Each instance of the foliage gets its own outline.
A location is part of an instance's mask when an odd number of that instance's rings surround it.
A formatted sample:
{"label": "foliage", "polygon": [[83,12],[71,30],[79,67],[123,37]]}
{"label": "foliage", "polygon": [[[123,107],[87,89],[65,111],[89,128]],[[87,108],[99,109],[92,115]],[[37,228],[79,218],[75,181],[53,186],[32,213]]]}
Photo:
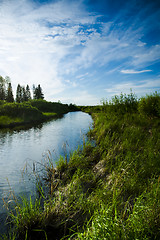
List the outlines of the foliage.
{"label": "foliage", "polygon": [[[0,78],[0,100],[6,100],[8,102],[14,102],[14,98],[12,88],[10,77],[6,76],[4,79],[1,75]],[[21,103],[22,102],[31,100],[31,94],[30,89],[28,83],[26,87],[19,84],[17,86],[16,93],[16,97],[15,99],[17,103]],[[40,84],[39,83],[38,87],[33,86],[33,98],[36,99],[44,99],[44,95],[42,91]]]}
{"label": "foliage", "polygon": [[116,95],[109,101],[107,101],[103,102],[103,111],[107,112],[109,114],[122,114],[134,112],[137,110],[138,101],[136,95],[132,93],[132,90],[131,93],[127,95],[122,93],[121,92],[120,96]]}
{"label": "foliage", "polygon": [[159,95],[156,91],[155,93],[151,95],[147,95],[146,97],[141,98],[139,103],[138,105],[138,109],[140,113],[140,114],[150,117],[160,117],[160,93]]}
{"label": "foliage", "polygon": [[160,235],[156,228],[158,228],[159,224],[159,215],[160,211],[159,204],[160,204],[159,199],[160,195],[159,186],[159,181],[151,184],[151,189],[149,189],[148,193],[144,192],[135,200],[133,208],[129,206],[129,202],[126,202],[125,208],[120,212],[116,211],[118,210],[115,202],[112,201],[112,205],[101,203],[99,208],[95,210],[91,222],[88,222],[87,226],[84,232],[78,233],[78,239],[87,239],[85,240],[94,239],[149,239],[159,239]]}
{"label": "foliage", "polygon": [[21,88],[20,84],[18,84],[16,92],[16,102],[18,103],[22,102],[23,97],[22,96],[22,86]]}
{"label": "foliage", "polygon": [[30,103],[33,107],[35,107],[39,110],[43,112],[53,112],[58,114],[62,114],[69,111],[68,106],[67,104],[58,103],[54,102],[49,102],[45,100],[41,99],[37,99],[35,100],[31,100]]}
{"label": "foliage", "polygon": [[31,105],[29,102],[25,102],[23,103],[7,103],[3,104],[0,108],[0,116],[7,116],[13,118],[17,118],[19,117],[25,121],[37,120],[43,117],[43,114],[36,108],[32,106]]}
{"label": "foliage", "polygon": [[31,94],[30,89],[28,84],[27,84],[25,92],[26,92],[26,96],[25,101],[27,101],[31,100]]}
{"label": "foliage", "polygon": [[33,90],[33,98],[36,99],[44,99],[44,95],[42,91],[42,89],[39,83],[38,87],[35,87],[34,85]]}
{"label": "foliage", "polygon": [[8,85],[7,91],[6,100],[8,102],[14,102],[13,91],[12,90],[12,86],[10,82]]}
{"label": "foliage", "polygon": [[40,99],[36,100],[32,100],[19,103],[8,103],[5,101],[0,100],[0,127],[15,126],[13,125],[17,126],[19,124],[30,123],[35,122],[39,122],[53,118],[68,112],[69,111],[69,107],[65,104],[48,102],[44,100]]}
{"label": "foliage", "polygon": [[1,75],[0,77],[0,100],[6,100],[8,102],[14,102],[14,97],[13,95],[11,81],[10,79],[7,75],[4,79]]}
{"label": "foliage", "polygon": [[69,111],[72,111],[70,112],[75,111],[79,111],[81,109],[74,104],[69,104],[68,108],[69,106]]}
{"label": "foliage", "polygon": [[[11,222],[15,227],[15,228],[12,234],[10,232],[9,236],[15,237],[15,239],[23,239],[23,235],[25,239],[30,239],[32,233],[33,239],[35,239],[42,233],[41,224],[43,220],[44,215],[42,214],[41,199],[42,198],[37,199],[37,198],[33,201],[31,197],[28,199],[25,197],[21,197],[21,199],[17,200],[17,199],[13,194],[13,200],[10,200],[9,203],[5,203],[8,209],[8,205],[12,205],[12,209],[9,214],[9,217]],[[5,234],[3,239],[5,239],[6,235]]]}
{"label": "foliage", "polygon": [[22,102],[31,100],[31,95],[29,86],[27,84],[26,89],[24,86],[20,86],[20,84],[18,84],[16,92],[16,102],[20,103]]}
{"label": "foliage", "polygon": [[14,117],[13,119],[13,117],[5,116],[0,116],[0,126],[9,126],[9,125],[14,123],[15,124],[20,123],[24,120],[23,119],[19,117],[18,119],[18,117]]}
{"label": "foliage", "polygon": [[0,77],[0,100],[5,100],[6,96],[6,83],[5,79],[1,76]]}
{"label": "foliage", "polygon": [[[69,162],[64,158],[60,158],[56,168],[53,167],[52,159],[49,159],[49,163],[45,180],[45,184],[51,188],[47,195],[41,213],[43,220],[38,221],[35,226],[32,221],[24,221],[25,229],[34,229],[38,227],[45,231],[48,239],[84,239],[88,240],[93,239],[160,239],[160,167],[159,163],[160,155],[160,118],[156,111],[147,112],[147,108],[152,109],[152,103],[159,103],[160,96],[151,96],[138,100],[131,95],[126,96],[125,94],[118,97],[113,98],[111,102],[104,102],[101,107],[91,107],[92,113],[94,120],[94,129],[90,131],[90,137],[95,139],[96,145],[91,142],[85,143],[70,155]],[[23,210],[20,215],[16,215],[17,221],[24,214],[24,220],[27,212]],[[19,239],[25,239],[25,234],[24,232]],[[38,212],[34,216],[35,220],[39,216]],[[158,104],[154,104],[156,110]],[[41,235],[39,239],[45,238]]]}
{"label": "foliage", "polygon": [[0,100],[0,106],[4,105],[6,102],[5,100]]}

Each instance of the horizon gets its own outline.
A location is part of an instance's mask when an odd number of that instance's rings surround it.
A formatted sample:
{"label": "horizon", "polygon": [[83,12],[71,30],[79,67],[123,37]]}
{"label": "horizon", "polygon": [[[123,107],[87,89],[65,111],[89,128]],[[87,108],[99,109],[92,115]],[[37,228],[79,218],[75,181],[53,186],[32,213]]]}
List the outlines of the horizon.
{"label": "horizon", "polygon": [[153,2],[149,0],[140,1],[96,0],[77,1],[71,0],[50,0],[46,1],[42,0],[0,0],[0,76],[10,76],[15,97],[16,88],[18,84],[23,85],[29,85],[31,90],[33,84],[37,85],[41,85],[45,100],[55,102],[61,101],[63,103],[81,105],[99,105],[102,99],[109,99],[115,95],[123,93],[129,94],[131,88],[138,98],[160,90],[160,3],[158,0]]}

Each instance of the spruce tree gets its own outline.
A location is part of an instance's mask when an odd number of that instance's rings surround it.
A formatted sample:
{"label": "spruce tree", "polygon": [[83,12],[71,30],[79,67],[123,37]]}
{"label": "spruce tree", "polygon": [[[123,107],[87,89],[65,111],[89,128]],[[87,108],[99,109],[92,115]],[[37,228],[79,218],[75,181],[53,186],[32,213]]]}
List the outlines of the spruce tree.
{"label": "spruce tree", "polygon": [[21,88],[20,84],[18,84],[16,92],[16,102],[20,103],[21,101],[22,103],[22,86]]}
{"label": "spruce tree", "polygon": [[9,81],[7,90],[6,101],[9,102],[14,102],[13,91],[12,90],[12,86],[10,82]]}
{"label": "spruce tree", "polygon": [[39,83],[38,87],[33,86],[33,93],[34,99],[44,99],[44,95],[42,91],[42,89]]}
{"label": "spruce tree", "polygon": [[22,88],[21,86],[22,92],[22,102],[27,101],[26,92],[24,85]]}
{"label": "spruce tree", "polygon": [[26,90],[26,101],[27,101],[31,100],[31,94],[30,89],[28,84],[27,83]]}
{"label": "spruce tree", "polygon": [[33,99],[36,99],[35,93],[35,89],[36,89],[35,85],[33,83]]}
{"label": "spruce tree", "polygon": [[6,96],[6,83],[5,79],[1,76],[0,77],[0,100],[5,100]]}

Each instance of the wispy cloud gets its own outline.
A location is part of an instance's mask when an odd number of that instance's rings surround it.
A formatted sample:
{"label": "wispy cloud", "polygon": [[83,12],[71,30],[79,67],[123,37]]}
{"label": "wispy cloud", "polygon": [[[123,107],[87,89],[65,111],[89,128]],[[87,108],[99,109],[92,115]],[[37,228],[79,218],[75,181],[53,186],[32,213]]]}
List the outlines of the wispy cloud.
{"label": "wispy cloud", "polygon": [[[99,78],[104,75],[104,72],[110,72],[113,76],[120,71],[122,74],[137,74],[151,72],[151,70],[144,70],[152,64],[160,61],[160,44],[149,44],[145,38],[148,31],[157,26],[158,22],[154,23],[154,14],[158,18],[160,12],[158,10],[150,16],[145,15],[149,8],[146,6],[137,12],[137,14],[126,19],[134,5],[128,4],[125,9],[120,9],[117,16],[107,21],[105,21],[102,15],[90,10],[84,1],[72,1],[68,0],[54,1],[50,3],[41,4],[37,5],[34,1],[24,0],[20,1],[16,0],[0,0],[0,12],[1,16],[0,27],[0,75],[10,75],[14,89],[18,83],[32,86],[32,84],[41,84],[46,98],[52,100],[59,96],[60,93],[64,95],[67,88],[69,94],[77,88],[86,101],[96,101],[97,97],[90,92],[93,81],[91,73],[96,72]],[[83,88],[80,84],[81,81],[85,86],[85,78],[88,85],[88,91]],[[106,80],[102,79],[102,89],[104,90]],[[81,96],[79,99],[74,93],[73,98],[80,102]],[[139,24],[139,19],[143,19],[141,24]],[[97,88],[96,84],[92,89]],[[119,85],[115,85],[117,90]],[[88,83],[90,80],[90,87]]]}
{"label": "wispy cloud", "polygon": [[152,72],[152,70],[134,70],[128,69],[130,70],[122,70],[119,72],[126,74],[137,74],[141,73]]}
{"label": "wispy cloud", "polygon": [[98,104],[100,103],[100,99],[95,95],[90,93],[86,90],[75,90],[77,91],[72,91],[69,96],[68,94],[67,97],[64,93],[64,96],[60,96],[60,98],[59,99],[57,98],[56,100],[60,100],[61,102],[65,102],[72,103],[78,105],[91,105]]}
{"label": "wispy cloud", "polygon": [[63,91],[65,87],[65,84],[59,73],[63,70],[61,63],[65,57],[71,54],[73,48],[81,43],[81,41],[85,41],[85,34],[78,33],[80,30],[82,24],[91,24],[95,22],[96,18],[93,14],[88,13],[80,2],[69,2],[64,0],[49,4],[44,5],[39,7],[26,0],[21,1],[12,1],[1,1],[0,6],[2,15],[0,25],[0,74],[8,75],[13,79],[15,86],[19,83],[23,82],[23,84],[36,84],[41,83],[45,92],[46,89],[47,95],[51,97],[56,93]]}
{"label": "wispy cloud", "polygon": [[104,90],[107,92],[108,97],[111,97],[115,95],[116,94],[125,93],[129,93],[131,89],[139,96],[142,96],[146,94],[147,93],[151,93],[155,91],[160,91],[160,78],[155,78],[157,79],[149,79],[141,81],[135,81],[137,80],[132,81],[124,82],[118,84],[114,84],[110,87]]}

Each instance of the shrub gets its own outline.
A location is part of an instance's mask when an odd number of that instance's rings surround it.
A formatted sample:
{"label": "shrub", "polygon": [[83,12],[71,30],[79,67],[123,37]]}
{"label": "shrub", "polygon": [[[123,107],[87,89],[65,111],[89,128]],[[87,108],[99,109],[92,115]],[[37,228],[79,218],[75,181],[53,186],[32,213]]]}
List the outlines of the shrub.
{"label": "shrub", "polygon": [[0,106],[4,105],[6,103],[5,100],[0,100]]}
{"label": "shrub", "polygon": [[138,110],[140,114],[145,115],[149,117],[160,117],[160,93],[159,95],[156,91],[155,93],[151,95],[147,95],[146,97],[141,98],[139,103],[138,106]]}
{"label": "shrub", "polygon": [[123,114],[137,111],[137,105],[138,103],[136,95],[131,92],[130,94],[126,95],[121,93],[120,96],[117,95],[112,98],[111,101],[107,102],[103,102],[103,108],[105,112],[115,114],[113,113],[119,114]]}
{"label": "shrub", "polygon": [[0,115],[4,116],[15,117],[20,117],[24,119],[25,120],[33,119],[37,119],[43,116],[41,112],[36,108],[31,106],[32,105],[27,102],[23,102],[25,103],[7,103],[1,106],[0,109]]}
{"label": "shrub", "polygon": [[40,99],[36,100],[31,100],[30,103],[33,107],[35,107],[39,110],[43,112],[54,112],[60,114],[60,113],[64,113],[69,111],[68,106],[67,104],[63,104],[54,102],[48,102],[45,100]]}

